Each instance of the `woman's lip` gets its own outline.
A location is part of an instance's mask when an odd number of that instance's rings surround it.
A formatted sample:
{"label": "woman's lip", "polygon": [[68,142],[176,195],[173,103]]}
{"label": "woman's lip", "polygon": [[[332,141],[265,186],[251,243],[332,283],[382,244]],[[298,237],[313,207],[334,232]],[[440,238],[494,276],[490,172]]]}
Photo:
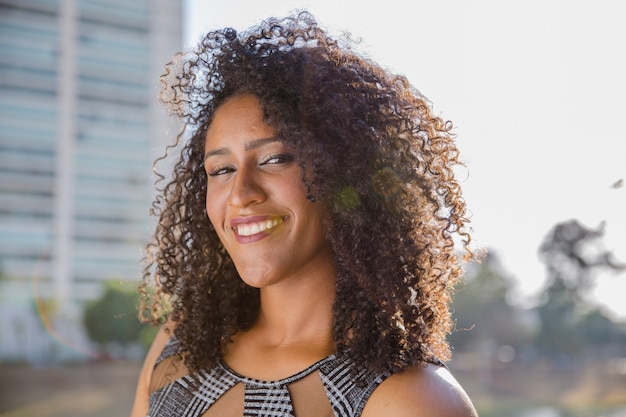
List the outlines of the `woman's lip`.
{"label": "woman's lip", "polygon": [[252,243],[263,239],[278,231],[282,226],[287,218],[288,217],[274,216],[252,216],[254,217],[245,218],[244,222],[234,219],[231,221],[231,225],[236,223],[236,226],[231,227],[235,238],[239,243]]}
{"label": "woman's lip", "polygon": [[235,228],[239,226],[239,225],[243,225],[261,222],[266,221],[269,219],[277,218],[281,218],[281,216],[259,215],[251,216],[233,218],[230,222],[230,227]]}
{"label": "woman's lip", "polygon": [[250,236],[262,233],[267,234],[271,232],[286,221],[287,216],[267,215],[259,216],[240,217],[232,219],[230,223],[231,224],[231,228],[236,235]]}

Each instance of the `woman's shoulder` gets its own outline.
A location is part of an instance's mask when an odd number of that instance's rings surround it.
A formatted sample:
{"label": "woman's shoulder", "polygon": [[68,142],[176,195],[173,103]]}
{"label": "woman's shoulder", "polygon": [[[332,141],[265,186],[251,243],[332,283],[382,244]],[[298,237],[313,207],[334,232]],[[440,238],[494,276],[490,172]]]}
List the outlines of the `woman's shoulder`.
{"label": "woman's shoulder", "polygon": [[437,417],[477,417],[476,412],[469,398],[464,390],[447,368],[433,364],[413,365],[402,372],[391,375],[375,390],[364,408],[362,416],[367,417],[385,415],[392,415],[396,417],[418,417],[422,416]]}
{"label": "woman's shoulder", "polygon": [[146,356],[139,376],[133,408],[131,416],[146,416],[148,409],[148,401],[153,370],[165,347],[171,339],[173,332],[175,326],[173,322],[167,321],[161,328],[157,334]]}
{"label": "woman's shoulder", "polygon": [[147,353],[145,361],[148,369],[152,369],[162,355],[164,350],[167,346],[171,345],[175,327],[176,327],[176,323],[168,320],[159,330]]}

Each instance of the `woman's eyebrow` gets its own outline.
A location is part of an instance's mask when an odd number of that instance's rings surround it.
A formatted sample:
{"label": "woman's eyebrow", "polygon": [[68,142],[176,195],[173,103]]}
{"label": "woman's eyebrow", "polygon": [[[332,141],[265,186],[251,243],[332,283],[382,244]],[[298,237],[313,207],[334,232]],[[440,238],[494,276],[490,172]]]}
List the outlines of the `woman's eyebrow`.
{"label": "woman's eyebrow", "polygon": [[274,136],[271,137],[256,139],[246,143],[243,148],[247,151],[255,149],[263,146],[267,144],[279,141],[278,137]]}
{"label": "woman's eyebrow", "polygon": [[[255,139],[245,143],[244,148],[245,151],[249,151],[263,146],[267,144],[272,143],[279,141],[278,137],[272,136],[273,137]],[[223,147],[207,151],[204,156],[203,161],[206,161],[209,157],[229,154],[231,151],[227,147]]]}
{"label": "woman's eyebrow", "polygon": [[225,155],[230,153],[229,149],[224,147],[225,148],[219,148],[211,150],[206,152],[203,159],[203,162],[207,160],[210,157],[220,155]]}

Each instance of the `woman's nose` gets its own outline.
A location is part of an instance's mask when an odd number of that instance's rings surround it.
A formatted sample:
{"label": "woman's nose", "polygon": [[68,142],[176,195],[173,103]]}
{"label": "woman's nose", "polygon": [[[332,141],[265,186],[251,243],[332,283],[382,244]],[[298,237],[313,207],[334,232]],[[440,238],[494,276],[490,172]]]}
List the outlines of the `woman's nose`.
{"label": "woman's nose", "polygon": [[265,195],[258,173],[256,173],[251,169],[240,167],[235,174],[235,178],[233,180],[232,187],[229,198],[230,205],[237,207],[245,207],[251,204],[264,201]]}

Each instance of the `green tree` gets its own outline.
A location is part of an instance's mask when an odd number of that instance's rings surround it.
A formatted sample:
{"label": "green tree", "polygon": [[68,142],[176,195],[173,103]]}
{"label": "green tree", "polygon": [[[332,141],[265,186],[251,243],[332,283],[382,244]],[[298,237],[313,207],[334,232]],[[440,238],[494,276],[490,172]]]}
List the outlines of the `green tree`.
{"label": "green tree", "polygon": [[539,254],[547,269],[547,281],[541,304],[536,308],[542,326],[537,336],[536,346],[544,353],[553,355],[557,354],[571,356],[581,354],[587,343],[585,325],[590,323],[597,331],[600,327],[599,313],[588,315],[587,321],[582,319],[592,308],[586,296],[594,283],[596,271],[601,269],[613,271],[623,271],[626,266],[615,259],[612,253],[603,248],[602,239],[604,232],[604,223],[596,229],[589,228],[574,220],[570,220],[555,225],[545,238],[539,250]]}
{"label": "green tree", "polygon": [[132,344],[137,343],[144,346],[151,341],[155,330],[140,323],[137,312],[138,294],[136,288],[130,289],[118,282],[110,281],[106,285],[103,297],[89,304],[84,311],[83,321],[89,337],[93,341],[99,344],[103,352],[108,352],[110,346],[116,344],[122,347],[127,347]]}
{"label": "green tree", "polygon": [[582,316],[580,321],[581,327],[581,332],[588,345],[592,347],[608,346],[613,345],[626,345],[626,324],[617,323],[612,320],[604,313],[598,309],[593,309]]}
{"label": "green tree", "polygon": [[509,303],[510,295],[514,288],[514,281],[505,271],[496,255],[490,251],[480,264],[474,264],[467,272],[465,281],[459,288],[454,300],[454,318],[456,325],[456,330],[450,337],[450,341],[453,347],[458,350],[469,350],[489,340],[495,345],[518,345],[523,342],[527,334],[520,321],[520,311]]}

